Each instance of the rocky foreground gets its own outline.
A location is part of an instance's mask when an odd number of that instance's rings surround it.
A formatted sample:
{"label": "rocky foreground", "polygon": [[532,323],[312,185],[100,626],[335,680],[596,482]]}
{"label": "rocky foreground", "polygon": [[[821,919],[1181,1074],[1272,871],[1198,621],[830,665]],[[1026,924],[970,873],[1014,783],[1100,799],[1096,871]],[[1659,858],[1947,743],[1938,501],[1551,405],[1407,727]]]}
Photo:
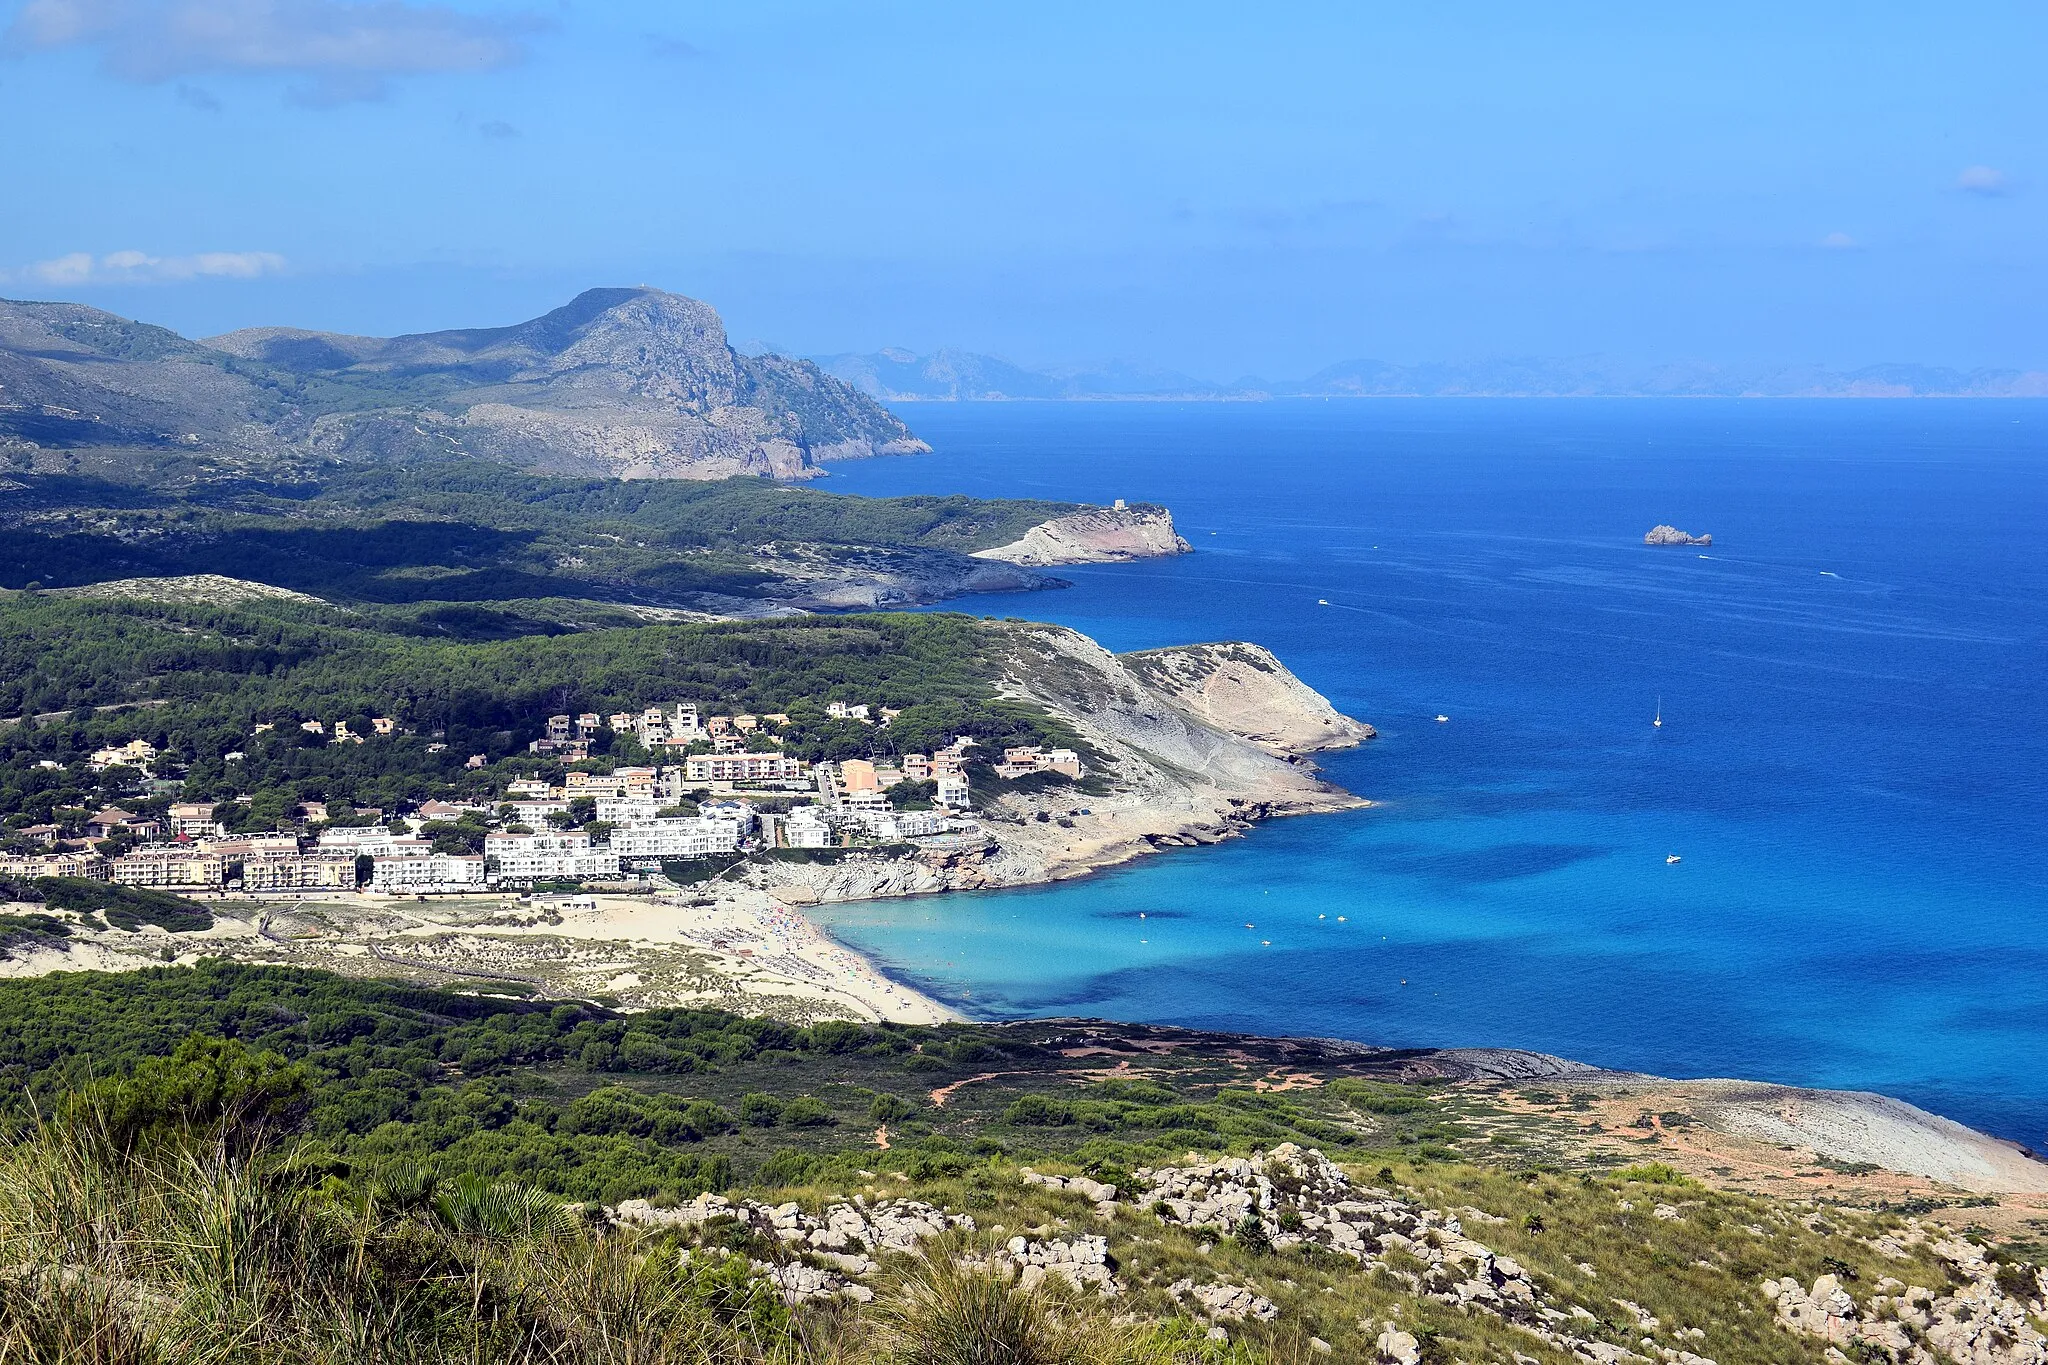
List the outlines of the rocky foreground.
{"label": "rocky foreground", "polygon": [[[1124,1259],[1148,1242],[1147,1223],[1202,1238],[1198,1259],[1224,1238],[1258,1256],[1350,1265],[1407,1298],[1493,1323],[1536,1349],[1590,1365],[1713,1365],[1704,1325],[1665,1320],[1640,1302],[1603,1291],[1593,1266],[1579,1262],[1576,1285],[1534,1269],[1467,1230],[1509,1220],[1479,1207],[1444,1210],[1397,1190],[1360,1182],[1318,1151],[1286,1143],[1253,1156],[1137,1169],[1132,1190],[1081,1175],[1059,1176],[1022,1168],[1022,1183],[1066,1198],[1069,1215],[1015,1234],[925,1200],[858,1196],[811,1210],[795,1198],[777,1203],[711,1194],[668,1209],[635,1199],[608,1211],[620,1225],[701,1233],[723,1226],[747,1230],[781,1252],[748,1264],[792,1304],[840,1298],[867,1304],[890,1255],[947,1255],[1000,1268],[1029,1289],[1054,1280],[1077,1294],[1118,1301],[1141,1292]],[[1863,1241],[1865,1249],[1900,1270],[1871,1282],[1860,1302],[1846,1287],[1858,1274],[1846,1261],[1808,1286],[1788,1274],[1765,1273],[1757,1290],[1783,1334],[1824,1344],[1828,1359],[1919,1365],[2043,1365],[2048,1347],[2035,1316],[2048,1308],[2048,1279],[2035,1267],[1992,1257],[1982,1243],[1908,1219]],[[1288,1311],[1261,1286],[1203,1267],[1151,1288],[1225,1340],[1244,1324],[1277,1324]],[[1350,1358],[1421,1365],[1433,1334],[1395,1305],[1383,1321],[1359,1320]],[[1618,1211],[1677,1228],[1709,1216],[1681,1185],[1618,1199]],[[1306,1343],[1315,1354],[1334,1354],[1336,1347],[1318,1335]],[[1767,1229],[1754,1225],[1738,1235],[1768,1240]]]}

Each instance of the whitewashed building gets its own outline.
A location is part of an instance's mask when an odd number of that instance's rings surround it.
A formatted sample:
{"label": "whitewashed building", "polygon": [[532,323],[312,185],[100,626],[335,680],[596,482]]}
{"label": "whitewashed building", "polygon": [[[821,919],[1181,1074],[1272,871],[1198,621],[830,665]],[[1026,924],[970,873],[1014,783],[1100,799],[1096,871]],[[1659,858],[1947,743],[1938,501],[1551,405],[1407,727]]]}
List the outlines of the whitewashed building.
{"label": "whitewashed building", "polygon": [[399,895],[479,893],[485,890],[487,882],[484,857],[477,855],[431,854],[424,857],[395,857],[374,859],[370,887],[380,893]]}
{"label": "whitewashed building", "polygon": [[569,880],[617,876],[619,869],[619,857],[607,846],[593,845],[589,835],[582,831],[539,831],[529,834],[497,833],[486,835],[486,856],[495,863],[500,881],[522,883],[540,880]]}
{"label": "whitewashed building", "polygon": [[809,765],[803,760],[777,753],[734,753],[721,755],[692,755],[684,762],[686,780],[693,783],[712,782],[790,782],[804,780]]}
{"label": "whitewashed building", "polygon": [[641,862],[706,857],[736,852],[740,844],[740,829],[737,822],[712,818],[691,817],[685,818],[653,819],[620,826],[612,831],[610,848],[620,865],[634,865]]}

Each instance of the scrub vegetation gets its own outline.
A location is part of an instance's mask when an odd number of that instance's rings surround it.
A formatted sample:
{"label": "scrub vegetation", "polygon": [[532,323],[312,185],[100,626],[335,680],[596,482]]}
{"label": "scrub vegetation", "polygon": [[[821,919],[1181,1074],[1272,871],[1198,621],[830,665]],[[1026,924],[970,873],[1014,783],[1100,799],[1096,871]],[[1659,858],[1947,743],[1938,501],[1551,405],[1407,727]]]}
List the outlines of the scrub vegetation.
{"label": "scrub vegetation", "polygon": [[[9,1361],[927,1362],[1228,1363],[1395,1359],[1567,1363],[1575,1358],[1500,1312],[1439,1292],[1414,1255],[1390,1250],[1368,1265],[1309,1242],[1283,1246],[1255,1219],[1208,1227],[1161,1219],[1131,1200],[1148,1170],[1300,1144],[1339,1161],[1361,1193],[1462,1221],[1464,1235],[1517,1264],[1543,1304],[1611,1358],[1822,1363],[1828,1342],[1787,1328],[1756,1288],[1765,1278],[1832,1279],[1861,1303],[1899,1281],[1951,1295],[1965,1279],[1902,1210],[1719,1193],[1659,1162],[1591,1164],[1495,1137],[1504,1108],[1482,1090],[1403,1079],[1404,1056],[1062,1021],[1009,1026],[789,1025],[691,1009],[619,1015],[593,1004],[537,1002],[212,962],[115,976],[78,973],[0,984],[0,1067],[10,1098],[0,1137],[0,1356]],[[773,1207],[794,1218],[910,1200],[974,1221],[907,1254],[881,1253],[862,1297],[787,1297],[770,1275],[839,1263],[732,1214]],[[1113,1297],[1004,1270],[1001,1246],[1016,1235],[1047,1241],[1100,1238]],[[1250,1317],[1211,1316],[1188,1286],[1240,1287],[1266,1307]],[[727,1201],[666,1225],[623,1217],[622,1200],[675,1209],[714,1189]],[[1998,1284],[2020,1300],[2041,1286],[2014,1248],[1991,1250]]]}

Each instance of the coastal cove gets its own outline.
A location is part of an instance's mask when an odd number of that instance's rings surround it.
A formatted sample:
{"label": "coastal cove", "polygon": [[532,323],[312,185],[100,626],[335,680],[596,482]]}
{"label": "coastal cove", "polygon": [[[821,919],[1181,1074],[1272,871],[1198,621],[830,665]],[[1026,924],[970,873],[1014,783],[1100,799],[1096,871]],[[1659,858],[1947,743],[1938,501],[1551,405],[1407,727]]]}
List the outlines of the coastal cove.
{"label": "coastal cove", "polygon": [[[2048,795],[2048,577],[2033,541],[2048,512],[2048,413],[2035,403],[1522,402],[1396,401],[1241,405],[919,404],[907,414],[938,454],[836,467],[831,490],[1165,503],[1194,555],[1060,570],[1071,590],[956,600],[950,608],[1057,621],[1123,651],[1216,638],[1256,640],[1380,738],[1319,759],[1327,775],[1377,808],[1270,822],[1244,838],[1042,888],[821,906],[812,915],[910,984],[977,1016],[1091,1015],[1406,1045],[1531,1047],[1605,1066],[1883,1091],[2037,1148],[2048,1136],[2048,877],[2038,860]],[[1711,549],[1643,546],[1643,531],[1663,521],[1715,536]]]}

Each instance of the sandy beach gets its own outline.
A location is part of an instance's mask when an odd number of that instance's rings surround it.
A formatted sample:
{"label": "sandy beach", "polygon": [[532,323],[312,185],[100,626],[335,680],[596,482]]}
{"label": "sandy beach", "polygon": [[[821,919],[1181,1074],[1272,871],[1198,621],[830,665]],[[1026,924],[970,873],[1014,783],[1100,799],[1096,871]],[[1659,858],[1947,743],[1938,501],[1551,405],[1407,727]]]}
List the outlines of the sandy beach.
{"label": "sandy beach", "polygon": [[150,925],[135,933],[81,928],[63,949],[41,948],[0,960],[0,978],[72,970],[123,970],[221,956],[444,984],[460,981],[486,990],[494,982],[515,993],[607,1001],[627,1010],[700,1004],[804,1022],[831,1017],[932,1024],[959,1017],[936,1001],[889,979],[861,955],[839,944],[799,912],[765,890],[723,885],[715,891],[567,896],[396,899],[355,894],[261,900],[233,897],[208,900],[217,924],[207,932],[172,936]]}

